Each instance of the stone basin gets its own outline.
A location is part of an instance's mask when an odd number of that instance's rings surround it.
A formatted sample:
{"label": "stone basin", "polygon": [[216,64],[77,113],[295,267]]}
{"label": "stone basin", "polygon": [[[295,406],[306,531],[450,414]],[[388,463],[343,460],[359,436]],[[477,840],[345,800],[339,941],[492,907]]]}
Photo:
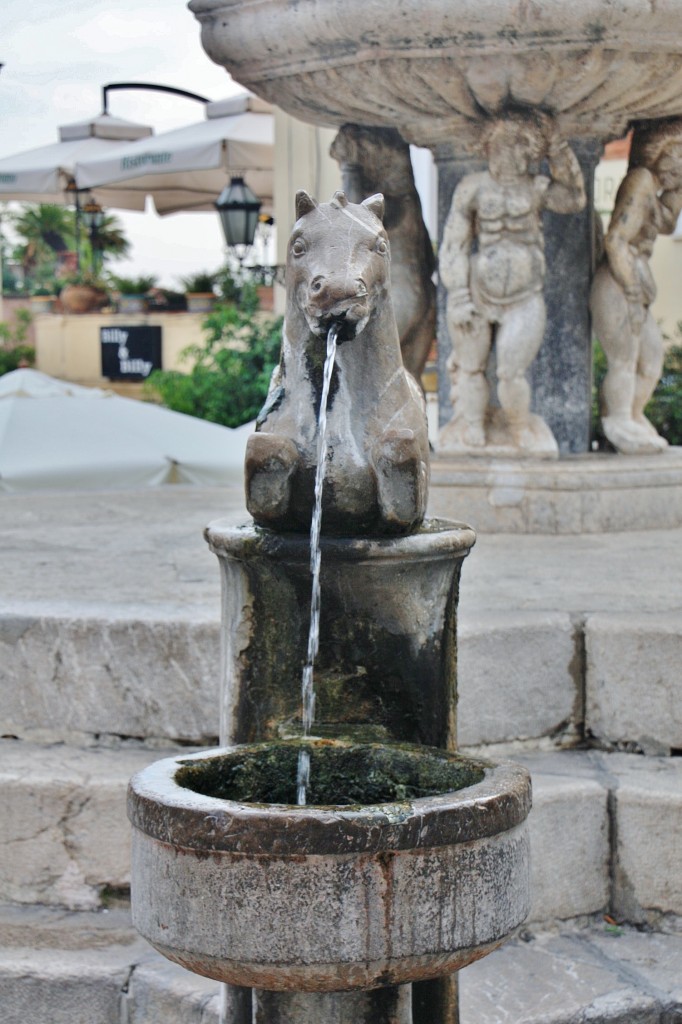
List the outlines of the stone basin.
{"label": "stone basin", "polygon": [[[529,908],[529,843],[526,820],[530,805],[530,779],[524,768],[506,763],[495,764],[432,748],[313,740],[219,748],[161,760],[138,773],[130,783],[128,810],[133,827],[132,899],[134,924],[159,952],[194,972],[231,984],[277,991],[334,991],[402,984],[450,973],[493,950],[525,917]],[[297,756],[303,741],[311,752],[311,799],[322,803],[294,806]]]}
{"label": "stone basin", "polygon": [[448,0],[348,0],[191,0],[189,6],[202,24],[202,44],[211,58],[228,69],[235,80],[303,121],[335,127],[346,122],[397,127],[407,141],[427,147],[450,142],[460,149],[472,146],[481,114],[496,113],[510,103],[537,106],[555,114],[563,136],[620,137],[631,121],[682,114],[682,38],[677,0],[576,0],[572,4],[562,0]]}

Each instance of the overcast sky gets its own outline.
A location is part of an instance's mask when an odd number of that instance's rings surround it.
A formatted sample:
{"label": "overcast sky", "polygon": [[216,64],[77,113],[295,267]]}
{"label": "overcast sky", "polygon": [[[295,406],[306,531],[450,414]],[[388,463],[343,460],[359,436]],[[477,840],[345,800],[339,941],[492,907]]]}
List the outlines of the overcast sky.
{"label": "overcast sky", "polygon": [[[217,100],[241,90],[224,69],[212,63],[201,48],[199,24],[181,0],[59,0],[0,0],[0,62],[5,63],[0,76],[0,157],[58,141],[57,126],[99,114],[102,84],[120,81],[143,81],[179,87]],[[178,276],[202,269],[214,270],[224,259],[224,245],[216,214],[177,214],[161,219],[155,214],[116,211],[133,246],[132,258],[112,265],[122,275],[156,273],[165,285],[178,287]],[[195,102],[157,93],[124,91],[109,93],[110,114],[148,124],[158,133],[203,118],[203,108]]]}

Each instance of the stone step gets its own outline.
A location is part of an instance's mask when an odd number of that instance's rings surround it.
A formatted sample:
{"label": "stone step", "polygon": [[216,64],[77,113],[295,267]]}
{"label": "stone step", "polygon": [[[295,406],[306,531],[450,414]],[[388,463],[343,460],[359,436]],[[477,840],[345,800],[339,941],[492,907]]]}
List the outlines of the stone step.
{"label": "stone step", "polygon": [[[529,921],[563,920],[608,910],[632,922],[657,924],[662,914],[682,914],[682,760],[578,750],[519,756],[533,776],[534,805],[530,818],[532,854],[532,906]],[[5,740],[0,741],[0,819],[5,823],[0,838],[0,902],[23,904],[38,903],[82,909],[101,907],[111,893],[128,887],[130,833],[125,811],[127,781],[135,771],[172,751],[141,749],[80,749],[63,745],[45,746]]]}
{"label": "stone step", "polygon": [[[575,614],[521,608],[513,611],[463,611],[460,616],[458,733],[461,747],[520,742],[537,746],[572,745],[585,734],[607,747],[663,754],[682,749],[682,690],[677,679],[682,657],[682,619],[672,612]],[[90,742],[102,736],[130,737],[169,743],[212,744],[218,732],[219,627],[216,613],[195,610],[189,615],[158,608],[102,608],[95,613],[46,614],[33,605],[0,614],[0,734],[40,742]]]}
{"label": "stone step", "polygon": [[[0,908],[0,1002],[4,1024],[142,1024],[219,1024],[219,986],[164,960],[134,934],[126,910],[69,913],[42,907]],[[596,919],[577,925],[561,925],[548,930],[526,927],[504,947],[460,973],[461,1024],[679,1024],[682,1019],[682,935],[679,931],[645,932]]]}

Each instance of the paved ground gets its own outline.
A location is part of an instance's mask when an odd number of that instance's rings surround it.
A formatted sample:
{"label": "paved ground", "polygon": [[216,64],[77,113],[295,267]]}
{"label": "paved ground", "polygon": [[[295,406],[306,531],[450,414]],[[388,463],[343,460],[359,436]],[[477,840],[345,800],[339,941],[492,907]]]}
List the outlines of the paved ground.
{"label": "paved ground", "polygon": [[[217,567],[202,538],[203,527],[216,517],[246,515],[239,490],[168,487],[131,492],[4,495],[0,497],[0,611],[30,611],[82,613],[123,608],[129,613],[175,615],[181,610],[185,618],[219,618],[219,584]],[[468,618],[483,610],[562,611],[581,614],[595,611],[670,612],[682,608],[682,529],[659,531],[577,536],[481,535],[464,568],[460,603],[461,615]]]}

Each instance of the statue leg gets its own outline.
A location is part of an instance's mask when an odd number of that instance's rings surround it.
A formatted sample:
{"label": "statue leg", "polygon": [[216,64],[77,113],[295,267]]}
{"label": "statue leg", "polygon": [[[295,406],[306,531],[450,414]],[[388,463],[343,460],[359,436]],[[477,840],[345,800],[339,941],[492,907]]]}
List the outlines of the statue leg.
{"label": "statue leg", "polygon": [[[628,305],[623,291],[615,281],[607,267],[602,265],[595,276],[590,301],[595,335],[601,344],[607,358],[607,370],[602,386],[602,426],[606,437],[617,450],[626,454],[654,452],[664,447],[653,428],[644,425],[643,408],[657,382],[651,379],[660,373],[660,336],[654,338],[655,323],[647,317],[641,331],[635,333],[632,328]],[[642,359],[640,352],[644,353],[641,377],[638,381],[638,364]]]}
{"label": "statue leg", "polygon": [[281,521],[289,512],[293,479],[299,463],[299,452],[294,442],[289,438],[267,433],[254,433],[248,439],[245,457],[245,473],[246,507],[256,522],[267,526]]}
{"label": "statue leg", "polygon": [[448,364],[452,385],[452,395],[454,411],[453,420],[458,422],[458,437],[466,446],[481,447],[485,445],[485,421],[489,399],[489,389],[485,374],[486,366],[492,342],[492,329],[489,323],[480,316],[476,316],[470,323],[450,326],[453,349]]}
{"label": "statue leg", "polygon": [[544,299],[538,294],[510,308],[505,312],[496,336],[498,397],[514,440],[519,447],[535,448],[535,436],[530,429],[531,389],[525,374],[538,353],[543,340],[546,318]]}
{"label": "statue leg", "polygon": [[372,457],[377,488],[378,502],[382,520],[391,529],[406,533],[422,520],[425,513],[428,481],[427,468],[415,431],[405,428],[387,430],[373,446]]}
{"label": "statue leg", "polygon": [[659,435],[644,413],[644,409],[651,398],[661,376],[664,358],[663,340],[659,328],[649,311],[641,331],[639,358],[636,369],[633,405],[633,418],[638,425],[644,428],[653,443],[658,445],[663,451],[669,443]]}

